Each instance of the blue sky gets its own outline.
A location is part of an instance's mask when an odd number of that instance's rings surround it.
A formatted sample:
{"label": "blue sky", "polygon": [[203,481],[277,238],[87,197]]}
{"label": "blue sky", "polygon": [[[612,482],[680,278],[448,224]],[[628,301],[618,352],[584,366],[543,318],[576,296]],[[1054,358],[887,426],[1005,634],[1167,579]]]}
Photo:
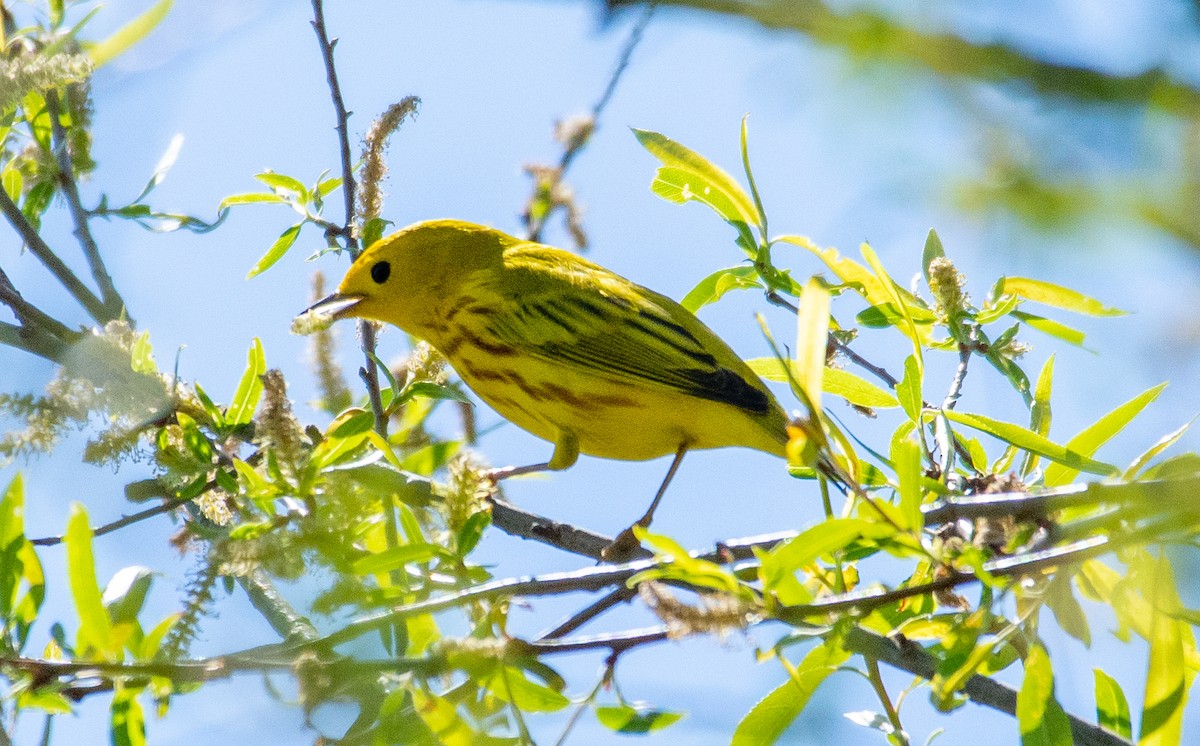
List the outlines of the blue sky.
{"label": "blue sky", "polygon": [[[1055,234],[1040,233],[993,214],[966,214],[955,205],[954,184],[981,171],[989,127],[1014,122],[1038,135],[1031,140],[1085,178],[1113,179],[1113,149],[1132,139],[1137,145],[1116,177],[1162,170],[1161,124],[1151,116],[1096,117],[999,90],[950,93],[931,79],[878,69],[784,34],[664,10],[653,21],[593,140],[567,176],[584,206],[594,260],[677,299],[709,272],[741,261],[731,230],[699,205],[668,205],[648,191],[656,164],[629,133],[628,126],[663,131],[737,174],[739,121],[750,113],[751,156],[774,232],[800,233],[850,254],[868,240],[899,279],[917,275],[925,232],[935,226],[978,300],[1001,273],[1061,282],[1136,313],[1117,320],[1079,319],[1093,354],[1037,336],[1026,369],[1036,373],[1049,352],[1058,356],[1054,435],[1065,438],[1112,407],[1162,380],[1174,381],[1151,411],[1101,455],[1120,464],[1196,413],[1197,331],[1191,305],[1200,285],[1196,254],[1148,228],[1103,215]],[[330,3],[328,18],[356,138],[388,104],[412,93],[423,98],[422,112],[392,139],[385,216],[399,225],[426,218],[459,217],[514,231],[529,187],[520,165],[557,158],[553,121],[589,108],[604,87],[635,14],[622,14],[606,24],[591,3],[421,1]],[[95,156],[100,165],[84,199],[134,197],[177,132],[186,138],[177,164],[152,199],[156,206],[209,217],[226,194],[258,190],[252,174],[267,168],[309,181],[336,164],[333,118],[306,2],[180,2],[159,30],[96,77]],[[246,282],[245,273],[293,217],[286,208],[241,208],[214,234],[157,236],[116,222],[96,228],[114,276],[164,368],[181,347],[179,372],[224,399],[233,391],[252,338],[262,338],[270,366],[283,368],[303,417],[315,392],[305,364],[305,341],[287,333],[291,317],[308,304],[309,255],[322,246],[318,231],[307,230],[290,256],[265,274]],[[746,638],[664,645],[630,654],[618,671],[625,696],[690,713],[670,734],[671,742],[722,743],[742,713],[785,678],[777,664],[755,664],[753,647],[771,645],[778,631],[762,627]],[[968,11],[966,3],[924,8],[923,23],[1012,39],[1066,61],[1094,60],[1121,72],[1187,56],[1195,45],[1174,29],[1180,10],[1171,4],[1105,9],[1083,3],[1026,4],[1036,23],[1016,11]],[[821,515],[814,487],[788,478],[781,463],[761,453],[729,450],[689,455],[656,520],[655,527],[689,546],[809,524]],[[507,496],[527,509],[612,534],[638,515],[666,469],[666,461],[630,464],[585,458],[568,472],[506,485]],[[171,717],[148,723],[152,743],[190,742],[201,731],[213,742],[297,743],[312,740],[298,708],[272,702],[261,681],[247,677],[174,699]],[[61,533],[67,503],[83,499],[97,523],[126,511],[120,488],[146,469],[137,463],[117,473],[72,464],[83,438],[71,438],[57,455],[0,470],[2,484],[20,467],[27,477],[29,534]],[[1091,664],[1100,660],[1138,702],[1145,662],[1143,646],[1115,644],[1100,617],[1090,653],[1044,624],[1066,709],[1091,717]],[[151,603],[167,614],[189,566],[164,547],[174,528],[164,521],[96,543],[102,578],[131,563],[163,569]],[[796,744],[870,738],[839,715],[876,704],[865,681],[843,674],[824,688],[789,736]],[[946,743],[1007,744],[1016,738],[1015,722],[978,708],[946,718],[930,711],[925,691],[917,691],[903,713],[917,743],[936,727],[947,727]],[[752,315],[762,310],[781,340],[793,335],[787,315],[744,293],[700,313],[745,358],[768,354]],[[195,653],[212,654],[272,641],[271,631],[234,594],[207,625]],[[479,550],[498,577],[579,567],[577,560],[495,532]],[[1007,419],[1023,418],[1020,402],[992,372],[979,367],[969,376],[962,407]],[[10,238],[0,252],[13,283],[50,309],[70,315],[69,306]],[[551,447],[507,425],[481,443],[482,454],[495,465],[544,460]],[[92,742],[106,718],[107,702],[96,699],[56,725],[57,742]],[[587,601],[537,601],[512,613],[516,632],[532,634]],[[52,371],[36,360],[5,351],[3,388],[40,389]],[[42,552],[52,585],[46,618],[71,616],[60,552]],[[562,660],[574,695],[591,688],[599,658]],[[111,2],[95,21],[95,35],[122,23],[149,3]],[[867,335],[861,349],[891,369],[904,354],[881,335]],[[584,717],[574,743],[623,742]],[[878,443],[897,422],[885,414],[881,423],[851,425]],[[393,331],[380,342],[385,360],[403,355],[404,337]],[[346,370],[357,366],[350,326],[340,329]],[[820,270],[809,257],[780,255],[801,276]],[[346,722],[345,708],[319,710],[317,725]],[[334,279],[346,266],[329,256],[318,263]],[[534,724],[549,742],[562,718]],[[628,612],[609,623],[643,624],[646,617]],[[565,245],[568,236],[555,224],[545,239]],[[67,246],[67,227],[59,222],[50,235]],[[29,720],[20,733],[30,738],[42,724]],[[910,683],[907,677],[888,675],[895,691]],[[860,308],[835,304],[847,322]],[[946,377],[954,361],[932,363]],[[288,592],[305,599],[303,583]]]}

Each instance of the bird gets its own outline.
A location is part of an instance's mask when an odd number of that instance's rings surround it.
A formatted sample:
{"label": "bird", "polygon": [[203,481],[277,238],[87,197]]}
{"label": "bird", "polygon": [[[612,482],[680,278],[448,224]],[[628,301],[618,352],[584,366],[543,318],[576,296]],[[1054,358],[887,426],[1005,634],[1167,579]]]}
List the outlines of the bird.
{"label": "bird", "polygon": [[378,239],[354,260],[335,293],[312,305],[297,321],[314,314],[328,322],[355,316],[393,325],[439,350],[469,389],[501,416],[555,446],[547,462],[492,470],[494,480],[535,472],[570,468],[581,454],[609,459],[640,461],[673,455],[671,465],[645,514],[618,536],[605,558],[629,551],[633,526],[647,527],[687,451],[744,446],[786,458],[788,416],[764,383],[722,339],[692,313],[671,298],[637,284],[573,252],[512,236],[487,226],[449,219],[417,222]]}

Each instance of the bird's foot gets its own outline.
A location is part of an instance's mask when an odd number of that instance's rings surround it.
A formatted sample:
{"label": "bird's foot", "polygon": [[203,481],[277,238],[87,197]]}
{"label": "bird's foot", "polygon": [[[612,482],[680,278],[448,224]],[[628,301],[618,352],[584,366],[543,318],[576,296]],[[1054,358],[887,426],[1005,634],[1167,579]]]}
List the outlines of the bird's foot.
{"label": "bird's foot", "polygon": [[641,546],[640,542],[634,533],[633,528],[641,524],[634,524],[621,532],[611,543],[601,550],[601,557],[602,561],[615,564],[632,560],[635,553]]}

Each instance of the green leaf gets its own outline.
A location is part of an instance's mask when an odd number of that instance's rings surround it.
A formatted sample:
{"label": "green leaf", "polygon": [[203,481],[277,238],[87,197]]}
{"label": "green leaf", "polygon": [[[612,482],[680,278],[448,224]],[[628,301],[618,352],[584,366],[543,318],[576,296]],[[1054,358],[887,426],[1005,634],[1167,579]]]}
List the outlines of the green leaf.
{"label": "green leaf", "polygon": [[1125,695],[1118,682],[1101,669],[1094,667],[1096,709],[1098,722],[1105,729],[1126,739],[1132,739],[1132,731],[1129,707]]}
{"label": "green leaf", "polygon": [[663,729],[679,721],[684,717],[684,713],[626,705],[595,706],[595,714],[600,723],[614,732],[629,735],[640,735]]}
{"label": "green leaf", "polygon": [[[1106,442],[1126,427],[1143,409],[1157,398],[1167,384],[1162,383],[1143,392],[1109,412],[1066,442],[1067,449],[1085,456],[1091,456]],[[1060,486],[1068,483],[1074,479],[1079,471],[1062,465],[1056,464],[1048,467],[1045,473],[1044,484],[1049,487]]]}
{"label": "green leaf", "polygon": [[300,181],[290,176],[267,171],[255,175],[255,178],[277,192],[286,192],[294,194],[300,202],[306,202],[309,198],[308,188]]}
{"label": "green leaf", "polygon": [[1074,743],[1068,718],[1054,697],[1054,687],[1053,672],[1049,658],[1044,648],[1039,644],[1033,644],[1025,661],[1025,674],[1017,699],[1017,718],[1020,729],[1022,746],[1070,746]]}
{"label": "green leaf", "polygon": [[459,557],[466,557],[477,546],[485,531],[491,524],[491,512],[486,510],[482,510],[471,515],[464,523],[457,533],[455,543],[456,552]]}
{"label": "green leaf", "polygon": [[1176,443],[1187,431],[1198,417],[1194,417],[1179,428],[1164,436],[1152,446],[1135,458],[1122,475],[1123,481],[1133,481],[1151,460]]}
{"label": "green leaf", "polygon": [[228,196],[221,201],[218,208],[218,212],[222,211],[232,206],[247,204],[264,203],[284,203],[285,199],[274,193],[242,193]]}
{"label": "green leaf", "polygon": [[1115,316],[1126,315],[1125,311],[1105,305],[1099,301],[1076,291],[1045,281],[1019,277],[1005,277],[1002,282],[1002,292],[1014,294],[1031,301],[1074,312],[1096,316]]}
{"label": "green leaf", "polygon": [[86,510],[81,503],[75,502],[70,507],[65,541],[69,579],[73,597],[80,623],[79,635],[80,647],[104,659],[115,659],[119,655],[120,645],[114,646],[110,617],[103,603],[96,577],[92,545],[93,533]]}
{"label": "green leaf", "polygon": [[1047,586],[1045,592],[1045,603],[1053,613],[1060,628],[1069,635],[1079,640],[1086,646],[1090,647],[1091,641],[1090,629],[1085,612],[1073,593],[1070,574],[1059,570]]}
{"label": "green leaf", "polygon": [[246,276],[247,281],[265,271],[285,255],[289,249],[293,246],[297,239],[303,223],[298,223],[286,229],[267,251],[249,271]]}
{"label": "green leaf", "polygon": [[910,355],[904,362],[904,377],[896,386],[896,396],[901,406],[912,421],[919,423],[923,409],[922,374],[921,366],[916,358]]}
{"label": "green leaf", "polygon": [[[826,368],[823,375],[822,388],[825,393],[843,398],[853,404],[871,408],[891,408],[899,406],[897,399],[885,390],[848,371],[834,368]],[[767,380],[788,383],[788,377],[784,362],[774,358],[755,358],[744,362],[757,374]],[[796,376],[794,364],[789,363],[793,369],[793,376]]]}
{"label": "green leaf", "polygon": [[87,50],[95,68],[98,68],[120,55],[150,33],[165,17],[173,5],[173,0],[161,0],[139,16],[123,26],[106,39],[93,45]]}
{"label": "green leaf", "polygon": [[142,691],[138,688],[130,688],[126,685],[117,684],[111,707],[111,721],[110,732],[112,746],[144,746],[146,742],[144,712],[136,696]]}
{"label": "green leaf", "polygon": [[753,266],[741,265],[719,270],[709,275],[699,282],[681,301],[682,306],[694,313],[701,307],[719,300],[723,295],[732,290],[762,287],[757,271]]}
{"label": "green leaf", "polygon": [[850,655],[835,644],[825,644],[812,649],[795,669],[795,675],[760,700],[739,723],[732,738],[731,746],[768,746],[773,745],[804,709],[812,695],[827,676],[849,659]]}
{"label": "green leaf", "polygon": [[262,376],[267,370],[264,351],[260,340],[256,336],[248,353],[248,365],[225,413],[226,424],[231,427],[247,424],[252,420],[263,390]]}
{"label": "green leaf", "polygon": [[919,368],[923,371],[923,364],[922,341],[928,336],[928,332],[923,333],[914,321],[908,305],[905,300],[895,282],[887,272],[881,261],[869,244],[864,243],[860,248],[861,253],[875,273],[886,292],[891,303],[898,308],[904,319],[904,324],[898,327],[911,339],[914,349],[914,356]]}
{"label": "green leaf", "polygon": [[924,518],[921,508],[923,497],[921,482],[922,473],[921,466],[921,450],[919,445],[908,437],[893,441],[892,458],[897,475],[900,501],[900,514],[904,520],[903,528],[918,531],[924,528]]}
{"label": "green leaf", "polygon": [[943,245],[935,230],[931,228],[927,235],[927,239],[924,247],[922,259],[922,270],[927,283],[928,283],[930,278],[929,267],[933,260],[939,258],[945,258],[945,253]]}
{"label": "green leaf", "polygon": [[738,183],[725,172],[697,153],[661,134],[635,128],[633,132],[642,146],[664,164],[658,171],[651,187],[653,192],[664,198],[677,203],[693,200],[706,204],[738,231],[740,242],[747,251],[756,244],[750,226],[762,228],[757,218],[758,210]]}
{"label": "green leaf", "polygon": [[796,379],[813,410],[812,415],[820,415],[823,375],[826,368],[826,352],[828,345],[828,331],[830,319],[830,294],[816,278],[810,278],[803,290],[800,301],[795,355]]}
{"label": "green leaf", "polygon": [[424,563],[439,558],[453,560],[457,557],[448,550],[438,545],[426,543],[406,544],[360,558],[353,563],[352,570],[355,575],[367,575],[388,572],[411,563]]}
{"label": "green leaf", "polygon": [[45,598],[45,582],[41,562],[24,532],[24,499],[23,480],[19,472],[11,481],[0,499],[0,620],[15,631],[14,640],[17,651],[22,649]]}
{"label": "green leaf", "polygon": [[1014,310],[1008,314],[1034,329],[1075,346],[1082,348],[1085,340],[1085,333],[1054,320],[1025,312]]}
{"label": "green leaf", "polygon": [[759,574],[765,593],[775,592],[783,604],[804,603],[809,600],[802,588],[793,583],[794,573],[821,557],[841,550],[864,535],[878,536],[881,525],[855,518],[831,518],[781,543],[767,552],[759,554]]}
{"label": "green leaf", "polygon": [[148,568],[141,566],[128,566],[115,573],[105,588],[102,598],[113,624],[129,623],[136,622],[152,583],[154,573]]}
{"label": "green leaf", "polygon": [[749,114],[745,114],[741,122],[741,152],[743,169],[746,176],[757,213],[759,224],[763,233],[767,233],[767,216],[752,172],[748,150],[748,122]]}
{"label": "green leaf", "polygon": [[1163,555],[1157,561],[1153,569],[1153,580],[1145,591],[1150,602],[1149,665],[1147,672],[1139,746],[1177,746],[1181,741],[1184,709],[1189,682],[1185,665],[1185,635],[1192,636],[1191,628],[1175,617],[1171,612],[1181,606],[1169,560]]}
{"label": "green leaf", "polygon": [[152,355],[152,347],[149,338],[149,331],[144,331],[136,338],[131,351],[131,366],[133,371],[139,373],[153,373],[157,372],[157,367]]}
{"label": "green leaf", "polygon": [[406,402],[416,398],[420,398],[436,400],[449,400],[469,404],[473,403],[470,398],[457,387],[444,385],[426,381],[419,381],[411,384],[405,388],[401,400]]}
{"label": "green leaf", "polygon": [[953,410],[943,410],[946,417],[950,420],[984,432],[1006,442],[1072,468],[1089,473],[1109,476],[1119,472],[1114,466],[1091,459],[1055,443],[1044,437],[1021,426],[992,419],[981,415],[964,413]]}
{"label": "green leaf", "polygon": [[510,666],[502,666],[489,680],[487,686],[489,691],[501,700],[512,703],[516,708],[524,712],[554,712],[565,708],[570,704],[570,700],[558,691],[529,680],[521,669]]}

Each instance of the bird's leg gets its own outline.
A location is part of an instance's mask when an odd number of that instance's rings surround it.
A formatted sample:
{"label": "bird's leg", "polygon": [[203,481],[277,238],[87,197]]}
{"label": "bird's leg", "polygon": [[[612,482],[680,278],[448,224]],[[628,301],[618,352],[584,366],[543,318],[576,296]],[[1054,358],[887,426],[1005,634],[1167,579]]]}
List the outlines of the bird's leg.
{"label": "bird's leg", "polygon": [[486,477],[494,483],[510,477],[550,470],[555,471],[567,469],[577,461],[579,454],[578,439],[573,434],[563,431],[560,435],[551,458],[548,462],[522,466],[511,466],[489,470]]}
{"label": "bird's leg", "polygon": [[638,542],[633,532],[634,527],[648,528],[651,523],[655,512],[664,494],[677,471],[689,447],[686,443],[681,445],[677,451],[665,477],[645,514],[634,523],[619,534],[614,541],[602,550],[601,555],[602,559],[609,562],[620,561],[629,555],[634,548],[638,546]]}

